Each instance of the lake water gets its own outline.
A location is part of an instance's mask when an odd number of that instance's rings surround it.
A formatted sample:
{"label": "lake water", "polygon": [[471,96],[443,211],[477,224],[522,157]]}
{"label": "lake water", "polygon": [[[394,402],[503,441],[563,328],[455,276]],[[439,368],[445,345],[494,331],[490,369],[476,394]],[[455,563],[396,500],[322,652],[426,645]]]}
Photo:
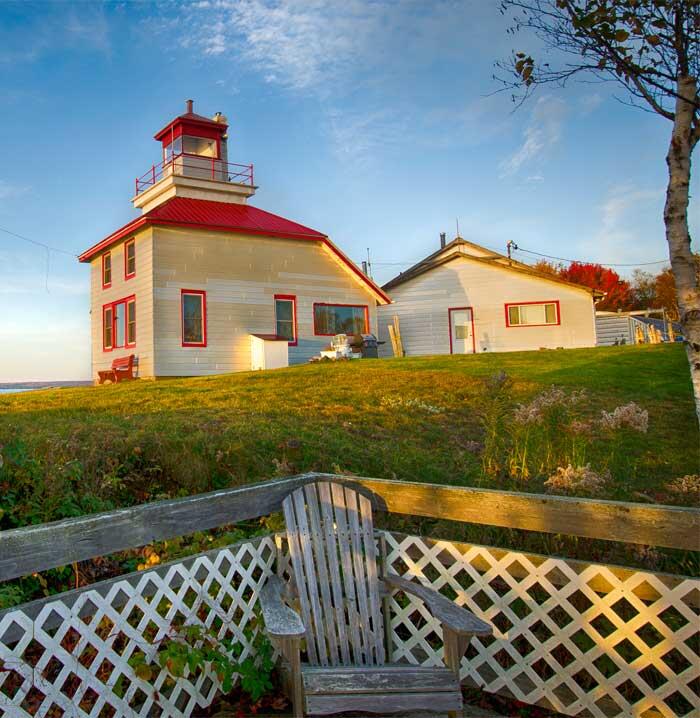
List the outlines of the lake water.
{"label": "lake water", "polygon": [[33,389],[31,388],[23,387],[19,387],[17,388],[0,388],[0,394],[15,393],[27,391],[31,391]]}

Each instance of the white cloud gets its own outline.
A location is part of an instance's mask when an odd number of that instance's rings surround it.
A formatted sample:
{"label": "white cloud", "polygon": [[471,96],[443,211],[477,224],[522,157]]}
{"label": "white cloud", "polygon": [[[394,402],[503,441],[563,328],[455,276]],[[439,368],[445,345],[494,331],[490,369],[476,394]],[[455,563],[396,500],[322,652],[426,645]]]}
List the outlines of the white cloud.
{"label": "white cloud", "polygon": [[598,93],[590,93],[592,94],[587,94],[579,98],[578,103],[583,114],[588,114],[596,110],[603,102],[603,97]]}
{"label": "white cloud", "polygon": [[564,100],[550,96],[543,96],[538,98],[532,111],[529,122],[524,130],[521,144],[511,156],[505,159],[500,163],[501,177],[508,177],[516,174],[523,168],[532,164],[540,165],[548,149],[558,143],[561,138],[563,123],[567,113],[567,105]]}
{"label": "white cloud", "polygon": [[30,190],[30,187],[25,185],[16,185],[0,179],[0,201],[13,199],[24,194]]}
{"label": "white cloud", "polygon": [[662,189],[644,189],[630,185],[619,185],[610,188],[605,199],[598,208],[599,214],[599,227],[593,237],[593,242],[588,244],[589,251],[596,258],[592,261],[629,263],[636,262],[653,261],[664,258],[667,249],[665,241],[661,209],[664,193]]}

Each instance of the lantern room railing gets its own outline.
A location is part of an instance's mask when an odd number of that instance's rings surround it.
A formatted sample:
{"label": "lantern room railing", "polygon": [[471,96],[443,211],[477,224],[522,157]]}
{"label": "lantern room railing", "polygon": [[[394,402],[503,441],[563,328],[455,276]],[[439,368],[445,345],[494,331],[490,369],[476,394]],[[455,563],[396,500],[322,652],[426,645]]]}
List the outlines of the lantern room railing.
{"label": "lantern room railing", "polygon": [[174,175],[228,182],[245,185],[254,186],[254,173],[253,164],[242,164],[225,162],[220,158],[184,153],[174,155],[170,158],[152,166],[149,170],[135,180],[136,196],[148,189],[167,176]]}

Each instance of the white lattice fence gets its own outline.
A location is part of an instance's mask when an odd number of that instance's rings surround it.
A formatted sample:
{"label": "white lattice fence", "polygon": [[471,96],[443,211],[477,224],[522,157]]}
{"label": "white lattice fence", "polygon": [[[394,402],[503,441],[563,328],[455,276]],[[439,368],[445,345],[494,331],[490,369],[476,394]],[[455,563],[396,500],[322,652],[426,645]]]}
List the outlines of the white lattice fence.
{"label": "white lattice fence", "polygon": [[[495,637],[488,639],[473,639],[462,665],[462,676],[491,692],[505,692],[529,704],[539,704],[568,715],[599,716],[700,716],[700,580],[540,556],[481,546],[387,534],[389,567],[396,573],[422,581],[495,624]],[[401,594],[392,598],[393,659],[428,665],[441,665],[441,629],[419,600]]]}
{"label": "white lattice fence", "polygon": [[154,658],[160,642],[176,624],[197,622],[216,631],[219,638],[230,637],[244,642],[244,656],[250,650],[243,631],[255,607],[258,590],[274,568],[275,546],[272,537],[249,541],[76,591],[0,614],[0,717],[22,718],[26,716],[100,718],[139,717],[186,718],[195,708],[210,705],[220,684],[214,672],[199,673],[194,681],[183,679],[175,681],[154,662],[149,682],[139,679],[128,660],[141,651],[149,661]]}

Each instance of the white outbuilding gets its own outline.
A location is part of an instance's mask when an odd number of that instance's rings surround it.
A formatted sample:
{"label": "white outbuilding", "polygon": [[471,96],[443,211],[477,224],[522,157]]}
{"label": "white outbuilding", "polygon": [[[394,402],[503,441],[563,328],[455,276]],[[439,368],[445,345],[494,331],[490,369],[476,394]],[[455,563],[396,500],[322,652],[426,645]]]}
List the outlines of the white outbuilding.
{"label": "white outbuilding", "polygon": [[568,282],[459,237],[446,244],[442,236],[439,250],[385,284],[382,289],[392,298],[392,304],[378,308],[379,339],[386,342],[382,348],[384,355],[392,354],[388,326],[397,315],[405,355],[456,354],[566,348],[592,347],[596,345],[595,300],[600,294],[590,288]]}

